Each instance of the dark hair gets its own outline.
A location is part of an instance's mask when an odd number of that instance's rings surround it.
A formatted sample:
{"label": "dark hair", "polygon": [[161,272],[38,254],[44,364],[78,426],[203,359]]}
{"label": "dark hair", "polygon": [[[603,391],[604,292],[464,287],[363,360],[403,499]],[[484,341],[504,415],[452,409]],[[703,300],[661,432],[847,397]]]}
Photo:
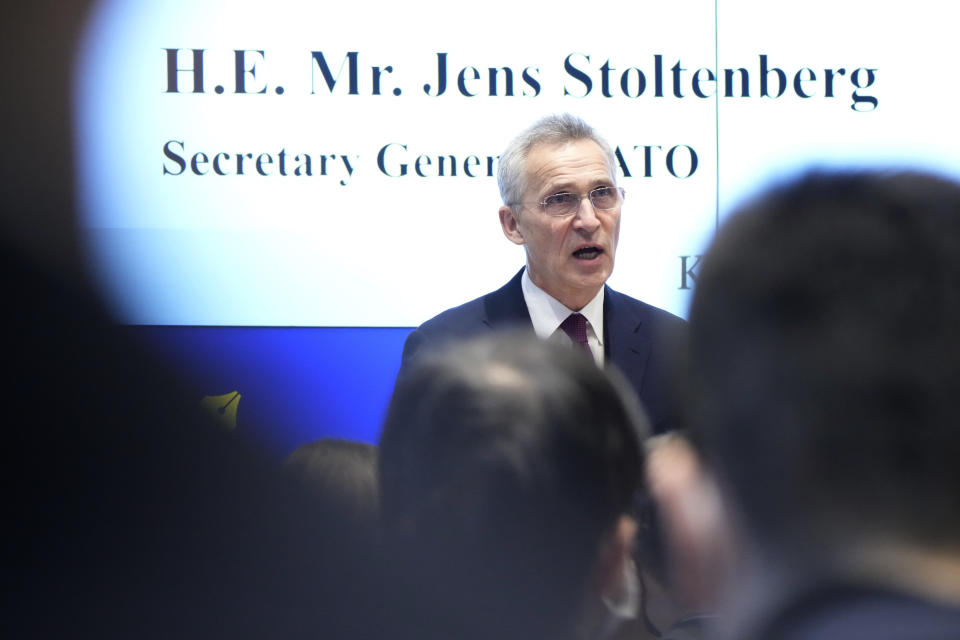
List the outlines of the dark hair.
{"label": "dark hair", "polygon": [[[543,637],[569,629],[581,609],[602,536],[611,530],[619,515],[629,513],[641,478],[639,439],[646,428],[628,391],[580,353],[541,341],[530,335],[489,336],[422,356],[399,382],[391,401],[380,444],[380,473],[382,514],[387,535],[410,554],[425,593],[429,593],[437,634]],[[446,621],[435,618],[441,611],[449,617]]]}
{"label": "dark hair", "polygon": [[287,459],[284,465],[285,470],[300,482],[315,499],[319,515],[328,521],[366,536],[374,537],[379,527],[377,472],[377,448],[371,444],[334,438],[324,438],[300,445]]}
{"label": "dark hair", "polygon": [[704,259],[690,311],[690,429],[757,541],[802,547],[879,535],[928,544],[956,544],[960,537],[960,445],[957,406],[960,395],[960,185],[921,173],[811,173],[773,189],[744,207],[725,224]]}

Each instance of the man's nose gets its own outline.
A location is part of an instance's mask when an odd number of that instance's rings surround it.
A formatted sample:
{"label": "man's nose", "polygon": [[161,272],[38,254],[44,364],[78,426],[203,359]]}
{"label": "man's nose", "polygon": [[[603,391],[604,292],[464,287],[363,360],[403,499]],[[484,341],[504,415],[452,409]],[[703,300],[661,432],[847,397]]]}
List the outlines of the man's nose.
{"label": "man's nose", "polygon": [[573,223],[575,227],[588,232],[593,232],[600,226],[600,222],[597,211],[590,200],[589,196],[582,196],[579,207],[575,215]]}

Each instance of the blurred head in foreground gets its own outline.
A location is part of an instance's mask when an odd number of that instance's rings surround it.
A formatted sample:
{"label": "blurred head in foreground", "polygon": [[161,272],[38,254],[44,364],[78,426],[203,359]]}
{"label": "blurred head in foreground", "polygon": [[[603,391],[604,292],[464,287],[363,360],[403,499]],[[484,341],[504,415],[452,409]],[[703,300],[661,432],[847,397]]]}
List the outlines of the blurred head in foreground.
{"label": "blurred head in foreground", "polygon": [[0,126],[8,153],[0,154],[0,279],[6,310],[0,321],[0,342],[5,376],[4,439],[0,460],[5,511],[2,563],[5,578],[3,637],[130,639],[356,638],[353,609],[329,615],[317,605],[318,589],[327,588],[325,554],[318,540],[329,528],[310,511],[311,501],[281,475],[278,463],[242,436],[220,430],[199,412],[198,399],[180,377],[107,314],[89,286],[77,217],[70,92],[78,35],[92,2],[57,3],[50,0],[5,3],[0,21],[0,50],[6,59],[16,59],[0,85]]}
{"label": "blurred head in foreground", "polygon": [[[862,173],[812,173],[776,188],[736,212],[721,230],[703,261],[690,313],[688,424],[713,493],[700,487],[700,496],[717,496],[730,517],[727,534],[741,587],[755,571],[760,583],[835,580],[865,583],[960,604],[960,423],[957,410],[960,397],[960,185],[917,173]],[[684,520],[674,508],[674,539],[722,540],[694,531],[710,518]]]}
{"label": "blurred head in foreground", "polygon": [[381,504],[386,535],[410,561],[411,611],[427,612],[414,622],[418,637],[573,637],[592,624],[595,603],[620,591],[636,529],[630,511],[641,477],[640,440],[646,429],[630,392],[582,354],[523,335],[489,336],[424,356],[398,384],[390,406],[380,445]]}
{"label": "blurred head in foreground", "polygon": [[379,527],[378,487],[376,478],[377,462],[377,448],[371,444],[332,438],[324,438],[301,445],[286,459],[285,468],[288,473],[299,480],[315,498],[318,515],[367,538],[372,538]]}

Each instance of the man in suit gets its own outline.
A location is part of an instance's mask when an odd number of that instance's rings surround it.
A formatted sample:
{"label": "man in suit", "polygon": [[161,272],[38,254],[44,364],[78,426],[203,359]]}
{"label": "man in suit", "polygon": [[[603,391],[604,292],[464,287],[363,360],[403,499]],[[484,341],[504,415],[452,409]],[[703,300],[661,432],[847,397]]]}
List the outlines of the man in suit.
{"label": "man in suit", "polygon": [[599,365],[614,365],[626,376],[648,411],[656,434],[670,429],[675,423],[667,383],[672,356],[667,335],[682,330],[682,319],[611,289],[605,284],[614,267],[624,190],[617,186],[615,157],[609,145],[590,126],[575,116],[565,114],[541,119],[515,138],[500,157],[498,179],[503,203],[499,210],[500,225],[508,240],[525,248],[527,265],[511,281],[498,290],[444,312],[420,326],[408,338],[403,351],[403,367],[424,347],[489,331],[517,327],[531,328],[541,338],[572,342],[589,351]]}
{"label": "man in suit", "polygon": [[[678,571],[701,606],[715,604],[719,595],[727,624],[723,638],[814,640],[864,638],[876,640],[960,638],[960,444],[957,402],[960,392],[960,185],[930,175],[871,173],[810,174],[780,186],[738,211],[724,226],[704,258],[690,312],[689,396],[684,403],[693,450],[671,441],[668,451],[654,449],[650,471]],[[658,465],[658,458],[669,451],[671,464]]]}

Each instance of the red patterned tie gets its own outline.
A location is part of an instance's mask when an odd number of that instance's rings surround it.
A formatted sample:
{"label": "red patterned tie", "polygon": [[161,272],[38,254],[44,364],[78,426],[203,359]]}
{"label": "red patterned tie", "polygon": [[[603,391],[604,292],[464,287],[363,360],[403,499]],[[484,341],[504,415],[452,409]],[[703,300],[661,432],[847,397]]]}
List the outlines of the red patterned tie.
{"label": "red patterned tie", "polygon": [[584,350],[587,354],[592,355],[587,339],[586,327],[587,323],[585,316],[579,313],[572,313],[561,323],[560,327],[571,339],[575,344]]}

